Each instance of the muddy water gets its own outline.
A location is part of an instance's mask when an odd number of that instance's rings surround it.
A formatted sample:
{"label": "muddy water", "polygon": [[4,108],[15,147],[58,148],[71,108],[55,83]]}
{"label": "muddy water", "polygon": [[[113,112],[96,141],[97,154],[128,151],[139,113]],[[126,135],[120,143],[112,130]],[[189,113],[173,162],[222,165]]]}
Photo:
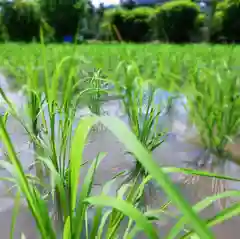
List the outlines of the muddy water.
{"label": "muddy water", "polygon": [[[168,127],[172,133],[158,150],[154,151],[154,158],[160,165],[186,167],[185,161],[192,161],[202,151],[198,147],[184,142],[183,137],[186,133],[190,134],[195,132],[187,126],[186,114],[179,101],[169,118],[163,118],[160,124]],[[96,175],[93,193],[97,194],[102,190],[102,185],[113,177],[116,173],[133,168],[133,162],[124,155],[124,147],[108,130],[102,130],[94,134],[85,149],[84,154],[84,160],[92,160],[98,152],[107,152],[107,155],[101,164]],[[212,194],[212,184],[211,180],[205,178],[201,178],[193,184],[185,185],[180,174],[175,174],[171,176],[177,187],[188,201],[193,204],[205,197]],[[29,166],[33,160],[31,149],[28,142],[28,139],[19,123],[10,117],[8,123],[7,127],[16,148],[19,153],[24,170],[29,173]],[[1,238],[5,239],[9,238],[9,234],[14,201],[6,192],[6,188],[10,185],[0,182],[0,226]],[[19,238],[22,231],[28,238],[32,239],[37,238],[34,222],[26,207],[22,205],[18,219],[14,238]],[[227,222],[213,228],[216,238],[223,239],[228,238],[237,239],[240,232],[239,223],[239,218],[234,218]],[[21,92],[11,92],[4,77],[0,75],[0,86],[5,89],[9,98],[16,104],[20,112],[23,112],[24,98]],[[104,110],[111,115],[116,115],[126,122],[127,120],[119,107],[119,102],[114,100],[104,104]],[[166,195],[159,189],[156,189],[149,202],[153,207],[157,207],[167,201]],[[159,235],[165,235],[177,220],[164,217],[158,224]],[[224,172],[228,175],[237,177],[240,173],[240,168],[232,163],[228,162],[224,167]],[[211,217],[220,209],[217,203],[202,212],[202,217]],[[228,182],[227,187],[233,189],[239,189],[239,183]],[[167,92],[159,92],[158,96],[155,101],[168,97]],[[89,113],[87,109],[83,109],[78,112],[78,117]],[[1,115],[5,111],[4,107],[6,107],[0,99],[0,111]],[[178,211],[172,206],[168,209],[175,215],[179,215]],[[87,166],[81,169],[83,170],[80,179],[80,183],[87,171]],[[8,175],[5,170],[0,169],[0,177]],[[0,161],[3,156],[2,146],[0,141]],[[115,195],[115,190],[113,187],[111,194]],[[146,238],[141,234],[136,238]]]}

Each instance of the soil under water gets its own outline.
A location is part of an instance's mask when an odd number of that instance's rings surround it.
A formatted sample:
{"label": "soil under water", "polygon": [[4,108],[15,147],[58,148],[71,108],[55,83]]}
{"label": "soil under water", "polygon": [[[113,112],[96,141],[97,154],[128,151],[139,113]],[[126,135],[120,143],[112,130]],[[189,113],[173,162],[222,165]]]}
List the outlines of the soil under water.
{"label": "soil under water", "polygon": [[[133,167],[133,162],[125,157],[123,145],[107,130],[102,130],[92,136],[84,151],[84,160],[92,160],[100,152],[107,152],[107,155],[100,165],[95,178],[95,184],[93,190],[94,195],[101,192],[102,186],[106,182],[119,172]],[[192,161],[201,150],[195,145],[182,141],[178,135],[184,135],[185,132],[190,131],[186,123],[186,113],[178,111],[181,106],[177,105],[175,113],[171,114],[171,118],[165,118],[164,123],[168,122],[168,126],[173,134],[154,152],[154,158],[161,166],[169,166],[186,167],[186,161]],[[188,185],[184,183],[180,174],[171,175],[174,182],[189,203],[193,204],[204,198],[208,195],[212,195],[212,181],[207,178],[201,178],[193,184]],[[28,166],[33,162],[33,155],[29,146],[28,139],[23,129],[14,119],[10,117],[7,126],[14,144],[19,153],[24,171],[29,172]],[[8,239],[10,231],[14,201],[6,192],[8,184],[0,181],[0,225],[1,239]],[[24,233],[27,239],[32,239],[37,238],[34,221],[26,206],[22,204],[16,224],[15,234],[14,238],[20,238],[20,234]],[[240,220],[238,216],[213,228],[213,230],[217,239],[235,239],[239,237],[240,230],[239,226]],[[14,92],[10,90],[6,80],[3,75],[0,75],[0,84],[9,98],[20,110],[24,103],[24,98],[21,92]],[[104,110],[111,115],[117,115],[126,122],[126,118],[121,112],[118,100],[113,100],[108,102],[104,103]],[[164,218],[158,224],[159,230],[159,234],[165,236],[177,220]],[[151,197],[151,204],[155,207],[159,206],[168,200],[162,189],[156,189],[154,196]],[[226,174],[235,177],[239,176],[240,167],[228,161],[224,168]],[[218,204],[213,204],[202,212],[202,216],[207,218],[212,216],[219,211]],[[239,183],[227,182],[227,188],[240,190]],[[82,173],[80,179],[80,184],[86,173],[88,166],[82,167]],[[0,114],[4,113],[5,109],[1,98],[0,99]],[[0,168],[0,178],[9,174],[4,170]],[[0,161],[3,157],[3,149],[1,141],[0,144]],[[82,109],[78,115],[88,114],[88,109]],[[171,205],[170,210],[177,215],[178,211]],[[146,238],[143,234],[136,238]],[[112,194],[115,194],[115,189],[112,187]],[[165,94],[163,90],[160,94]]]}

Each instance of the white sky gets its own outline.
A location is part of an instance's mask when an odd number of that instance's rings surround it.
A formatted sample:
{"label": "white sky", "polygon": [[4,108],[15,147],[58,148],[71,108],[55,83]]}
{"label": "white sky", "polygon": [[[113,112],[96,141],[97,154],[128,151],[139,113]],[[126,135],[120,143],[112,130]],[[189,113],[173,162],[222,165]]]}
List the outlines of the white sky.
{"label": "white sky", "polygon": [[104,3],[105,6],[114,4],[114,5],[119,3],[119,0],[92,0],[93,5],[95,6],[99,6],[100,3]]}

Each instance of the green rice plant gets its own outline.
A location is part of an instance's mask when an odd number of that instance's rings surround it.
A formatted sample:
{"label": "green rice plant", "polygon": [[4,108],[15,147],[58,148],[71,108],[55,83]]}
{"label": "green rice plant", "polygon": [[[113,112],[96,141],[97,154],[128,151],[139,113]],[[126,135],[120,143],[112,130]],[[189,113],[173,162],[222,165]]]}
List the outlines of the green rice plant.
{"label": "green rice plant", "polygon": [[[53,161],[45,160],[44,161],[49,167],[54,177],[52,182],[58,187],[61,197],[64,216],[64,224],[63,231],[60,233],[66,238],[79,238],[82,229],[85,210],[86,210],[88,203],[101,206],[111,206],[119,210],[136,221],[136,226],[144,230],[147,235],[152,238],[158,238],[157,235],[152,226],[140,212],[128,203],[122,200],[116,198],[116,199],[106,196],[92,197],[88,198],[94,173],[98,163],[98,159],[93,163],[88,175],[87,176],[78,200],[77,197],[78,180],[80,171],[79,172],[82,157],[81,157],[88,131],[93,124],[96,123],[97,117],[92,117],[81,121],[73,140],[71,150],[71,159],[69,169],[69,179],[68,181],[71,186],[68,194],[65,193],[63,182],[60,175],[56,171]],[[9,154],[12,167],[16,168],[12,172],[14,177],[19,188],[26,198],[29,207],[37,223],[38,228],[42,238],[56,238],[56,235],[52,226],[48,212],[46,203],[40,195],[36,187],[29,182],[24,173],[20,162],[15,153],[14,148],[3,124],[1,119],[1,135]],[[100,122],[109,127],[109,121],[113,119],[104,117]],[[121,132],[119,132],[119,127],[113,129],[110,127],[119,136],[123,136]],[[145,156],[149,155],[146,150],[138,143],[135,147],[141,146],[143,151],[139,153],[147,152]],[[112,227],[109,227],[109,236],[114,232]],[[137,140],[130,134],[128,134],[131,140]],[[121,131],[128,132],[122,126]],[[68,195],[69,200],[67,204],[67,195]],[[168,187],[169,192],[173,190]],[[176,192],[174,196],[178,196]],[[183,204],[180,200],[179,204]],[[200,222],[198,218],[196,222]],[[70,208],[65,206],[70,205]],[[203,229],[202,233],[205,233]]]}
{"label": "green rice plant", "polygon": [[[27,73],[28,79],[26,88],[27,90],[28,107],[29,111],[30,125],[25,125],[24,121],[15,109],[12,103],[8,101],[3,91],[1,93],[8,104],[11,111],[10,112],[16,119],[20,121],[28,133],[35,146],[35,153],[36,157],[35,164],[37,168],[37,178],[43,183],[49,183],[51,180],[52,187],[46,194],[52,196],[54,208],[54,214],[57,218],[56,229],[61,235],[61,229],[64,228],[69,209],[65,206],[70,199],[66,196],[71,188],[69,187],[70,155],[70,146],[72,141],[73,123],[76,111],[82,98],[89,89],[85,89],[77,95],[73,93],[80,82],[75,82],[77,71],[74,57],[65,57],[53,68],[53,72],[48,71],[46,54],[43,46],[44,77],[43,82],[43,87],[40,87],[40,83],[37,75],[36,67],[27,66]],[[93,97],[93,101],[99,100],[99,80],[93,78],[91,90],[97,92],[97,98]],[[59,93],[59,78],[63,74],[68,77],[64,82],[64,91]],[[58,175],[58,180],[61,180],[61,185],[57,185],[53,180],[52,171]],[[68,74],[66,74],[64,64],[68,59],[71,63]],[[117,214],[119,224],[122,219],[122,215]],[[114,230],[109,234],[114,234],[117,228],[114,223]],[[41,171],[40,173],[37,166],[41,166]],[[36,146],[42,149],[36,151]],[[93,85],[96,81],[97,85]],[[49,201],[51,199],[47,197]]]}
{"label": "green rice plant", "polygon": [[[29,100],[28,105],[30,122],[24,120],[15,108],[13,103],[8,100],[2,89],[1,94],[9,106],[9,114],[17,119],[24,127],[30,138],[38,148],[36,154],[38,163],[42,165],[44,174],[42,180],[32,175],[24,174],[20,159],[13,146],[8,134],[2,116],[0,120],[0,134],[8,154],[9,162],[2,165],[11,172],[15,184],[27,202],[36,222],[41,238],[115,238],[121,238],[122,234],[126,238],[134,238],[137,232],[142,231],[150,238],[159,238],[153,225],[155,221],[162,220],[161,215],[166,209],[166,204],[155,210],[141,209],[145,190],[151,180],[155,180],[160,187],[166,192],[169,198],[178,208],[183,216],[172,230],[172,235],[176,235],[186,226],[188,230],[186,238],[197,233],[200,238],[213,238],[207,227],[214,225],[239,213],[239,206],[235,204],[204,223],[197,215],[198,211],[213,201],[225,197],[236,196],[239,192],[221,194],[208,198],[198,207],[192,208],[182,197],[168,178],[167,173],[179,170],[183,173],[211,177],[228,180],[230,179],[205,172],[161,168],[152,158],[151,152],[163,142],[166,130],[157,128],[158,120],[165,109],[154,105],[153,100],[156,89],[154,82],[145,80],[149,76],[140,74],[139,64],[144,62],[136,52],[135,46],[123,46],[117,49],[111,49],[113,55],[119,52],[122,60],[128,60],[132,57],[133,61],[129,65],[122,67],[119,63],[119,69],[113,69],[111,75],[105,68],[103,72],[113,76],[111,83],[114,83],[114,93],[122,95],[124,108],[127,113],[130,125],[130,131],[117,119],[105,116],[104,117],[94,116],[83,119],[77,118],[76,113],[78,108],[85,105],[85,101],[92,97],[93,101],[99,99],[100,80],[96,79],[85,85],[79,92],[79,87],[82,83],[78,76],[79,64],[78,57],[71,52],[77,52],[77,47],[69,48],[63,47],[56,49],[54,57],[46,46],[42,46],[42,52],[44,76],[43,82],[39,83],[35,66],[31,67],[27,62],[22,60],[19,53],[15,60],[25,64],[27,77],[25,91]],[[88,138],[89,131],[99,122],[111,130],[126,147],[127,152],[134,156],[136,166],[131,175],[131,179],[120,187],[115,198],[106,195],[114,180],[108,183],[100,196],[91,196],[95,173],[104,154],[99,154],[93,162],[79,191],[79,175],[84,164],[82,153]],[[207,95],[219,86],[216,82],[212,85],[195,79],[196,74],[189,74],[190,83],[201,93]],[[209,102],[203,96],[197,105],[190,105],[197,102],[188,91],[191,118],[193,123],[201,122],[194,113],[194,106],[199,114]],[[216,94],[209,104],[214,111],[219,107],[212,102],[222,98],[224,88],[228,89],[224,102],[229,104],[229,89],[234,85],[221,82],[221,92]],[[226,119],[226,122],[232,122],[237,119],[237,111],[228,111],[224,108],[222,119]],[[180,54],[170,69],[175,73],[179,73],[181,57],[186,48]],[[49,205],[52,201],[57,223],[53,226],[53,219],[49,212]],[[227,75],[234,75],[235,73],[217,68],[223,78]],[[121,228],[126,215],[130,218],[126,227]],[[213,69],[219,62],[211,65],[210,76],[215,77]],[[92,226],[88,216],[95,209]],[[153,51],[157,48],[145,47],[141,56],[149,50]],[[80,121],[77,130],[73,124],[76,119]],[[214,146],[220,145],[218,139],[211,141]],[[149,95],[145,100],[144,89],[149,90]],[[196,69],[189,61],[187,64],[191,70]],[[171,52],[177,51],[175,47],[168,47]],[[104,55],[102,65],[108,65]],[[205,74],[201,78],[207,80],[209,75]],[[96,56],[105,48],[95,51]],[[36,133],[34,131],[37,118],[38,122]],[[237,132],[236,128],[231,131],[234,136]],[[206,58],[206,54],[201,53],[202,59]],[[93,113],[100,112],[97,106]],[[64,80],[60,82],[61,75],[64,75]],[[159,76],[158,86],[162,84]],[[204,123],[198,125],[204,129]],[[163,51],[165,58],[169,55]],[[229,112],[235,112],[233,117]],[[146,57],[153,57],[151,53]],[[220,126],[219,121],[214,124]],[[234,109],[237,110],[237,101]],[[126,52],[131,52],[126,57]],[[161,211],[160,216],[156,211]],[[149,64],[145,67],[153,67]],[[227,133],[227,127],[223,131]],[[86,53],[92,52],[87,49]],[[167,87],[166,81],[163,85]],[[141,106],[146,102],[145,107]],[[224,106],[223,102],[219,106]],[[215,117],[215,121],[220,119]],[[220,147],[216,147],[218,152]],[[228,119],[232,117],[232,121]]]}
{"label": "green rice plant", "polygon": [[[138,199],[141,195],[144,189],[144,185],[153,177],[162,187],[173,201],[183,213],[185,219],[181,223],[187,222],[201,238],[213,238],[208,230],[177,191],[167,176],[166,172],[171,172],[175,169],[166,170],[162,169],[156,164],[147,150],[127,128],[120,120],[111,117],[105,116],[100,118],[96,117],[90,117],[80,120],[77,130],[73,138],[71,149],[71,157],[67,182],[69,191],[64,190],[64,182],[60,175],[56,170],[51,160],[42,158],[45,164],[49,167],[52,177],[52,189],[58,187],[61,197],[64,214],[64,225],[61,231],[55,231],[52,224],[52,220],[48,212],[46,202],[37,189],[31,182],[23,172],[20,159],[18,158],[4,125],[2,117],[0,119],[1,126],[0,130],[2,139],[8,152],[11,163],[8,168],[12,174],[14,180],[22,194],[27,200],[28,205],[36,221],[41,238],[56,238],[60,235],[61,238],[79,238],[84,227],[87,232],[91,233],[91,238],[102,238],[103,227],[106,223],[107,227],[107,238],[118,238],[116,232],[121,220],[122,214],[127,215],[130,219],[128,226],[125,230],[124,235],[131,238],[140,230],[143,230],[149,238],[159,238],[150,220],[152,213],[148,212],[143,213],[134,207],[130,198]],[[89,130],[98,120],[111,130],[139,160],[149,173],[149,175],[139,186],[138,190],[132,190],[132,196],[126,200],[122,200],[128,186],[127,184],[119,190],[117,198],[110,197],[105,194],[110,185],[111,181],[105,187],[105,193],[99,196],[90,196],[94,175],[101,160],[105,154],[100,154],[93,162],[85,179],[80,194],[78,194],[78,181],[82,159],[82,154]],[[85,222],[87,212],[92,206],[96,206],[96,213],[93,220],[93,226],[90,230]],[[200,210],[208,204],[213,202],[211,197],[197,206]],[[114,210],[102,211],[105,206],[113,208]],[[238,213],[238,208],[230,209],[232,213]],[[227,193],[227,196],[239,194],[239,192]],[[111,220],[107,223],[107,217]],[[134,220],[136,224],[132,224]]]}
{"label": "green rice plant", "polygon": [[[199,134],[200,142],[203,146],[217,156],[222,159],[227,156],[225,150],[228,143],[235,139],[239,131],[240,114],[239,107],[239,95],[238,91],[239,87],[239,77],[231,68],[231,61],[227,62],[224,62],[219,66],[213,62],[214,67],[210,68],[196,69],[195,72],[191,72],[190,88],[185,92],[188,97],[189,114],[191,121],[197,128]],[[192,94],[189,93],[191,88]]]}
{"label": "green rice plant", "polygon": [[[137,66],[133,64],[126,65],[122,64],[125,71],[122,78],[117,79],[115,85],[116,91],[122,94],[122,99],[124,110],[127,116],[127,118],[130,128],[135,135],[146,148],[147,150],[152,151],[162,143],[162,140],[158,140],[163,136],[162,132],[156,132],[156,127],[158,122],[159,116],[161,112],[159,106],[155,108],[153,104],[155,90],[151,82],[147,82],[142,79],[138,70]],[[136,167],[137,171],[142,167],[137,163]],[[149,95],[146,94],[149,92]],[[121,67],[121,65],[118,66]]]}
{"label": "green rice plant", "polygon": [[[123,62],[118,65],[116,75],[116,79],[114,84],[116,92],[122,96],[123,110],[127,117],[127,122],[131,130],[147,151],[151,153],[163,143],[166,136],[166,130],[161,124],[161,117],[165,114],[167,114],[171,107],[171,98],[168,102],[168,106],[164,105],[164,102],[156,102],[157,88],[151,80],[147,81],[142,78],[138,67],[133,61],[128,64]],[[126,181],[137,180],[139,184],[149,174],[131,152],[126,152],[135,158],[135,167],[127,174]],[[151,192],[157,190],[152,182],[149,182],[146,187],[144,193],[140,206],[144,208],[149,206],[148,198],[151,198]]]}
{"label": "green rice plant", "polygon": [[104,83],[105,83],[102,77],[101,76],[101,70],[97,70],[96,72],[95,70],[92,76],[89,76],[89,87],[91,87],[92,91],[89,95],[90,97],[88,106],[91,112],[91,113],[101,116],[99,115],[103,114],[102,103],[104,96],[108,94],[107,89],[104,89]]}
{"label": "green rice plant", "polygon": [[[76,112],[84,95],[88,93],[91,89],[85,89],[76,95],[76,88],[79,84],[79,80],[76,82],[78,71],[78,58],[74,55],[65,57],[59,61],[54,62],[54,66],[49,72],[48,63],[48,59],[46,55],[46,49],[43,44],[42,51],[42,56],[44,67],[44,72],[43,79],[39,79],[38,66],[26,63],[27,83],[25,87],[26,91],[27,107],[27,118],[30,119],[30,123],[22,118],[11,102],[7,98],[2,89],[1,94],[9,106],[9,113],[23,125],[33,144],[35,159],[36,175],[42,183],[49,183],[51,180],[49,169],[42,159],[50,159],[54,168],[59,175],[65,186],[64,190],[68,191],[66,180],[70,161],[70,146],[72,138],[72,134],[74,129],[73,124],[76,119]],[[52,196],[55,214],[57,213],[59,221],[55,224],[60,228],[63,228],[63,219],[66,215],[66,210],[65,203],[60,196],[60,191],[62,188],[57,187],[45,193]],[[60,79],[64,75],[63,87],[64,91],[59,91],[60,87]],[[66,71],[65,63],[68,67]],[[45,191],[47,189],[41,188]]]}
{"label": "green rice plant", "polygon": [[[219,173],[224,174],[226,161],[229,160],[239,164],[239,160],[231,149],[231,146],[235,143],[239,130],[240,115],[239,106],[239,77],[237,73],[233,68],[233,62],[231,57],[229,57],[228,61],[219,62],[214,59],[210,59],[208,67],[197,67],[190,69],[188,82],[185,86],[184,94],[187,96],[187,107],[191,124],[196,127],[196,134],[185,139],[192,144],[197,144],[200,149],[203,149],[203,154],[196,158],[197,166],[201,162],[201,167],[211,166],[207,170],[214,171],[218,170]],[[217,180],[213,178],[212,183],[212,191],[216,194],[226,190],[226,182],[222,180]],[[220,206],[224,208],[224,204],[220,202]],[[195,177],[189,181],[191,181],[196,178]]]}

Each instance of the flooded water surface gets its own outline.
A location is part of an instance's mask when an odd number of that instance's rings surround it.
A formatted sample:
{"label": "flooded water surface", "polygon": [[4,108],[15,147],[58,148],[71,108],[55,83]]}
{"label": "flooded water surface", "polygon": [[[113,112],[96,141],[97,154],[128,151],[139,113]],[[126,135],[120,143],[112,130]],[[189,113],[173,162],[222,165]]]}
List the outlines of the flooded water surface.
{"label": "flooded water surface", "polygon": [[[162,166],[167,166],[186,167],[186,161],[192,162],[191,167],[199,166],[194,164],[194,160],[203,150],[195,145],[184,141],[184,135],[194,133],[194,129],[189,127],[187,123],[187,114],[183,105],[186,100],[184,97],[180,96],[175,105],[171,115],[163,116],[159,124],[169,129],[170,133],[166,140],[158,149],[154,151],[154,159]],[[97,156],[97,152],[107,152],[107,155],[100,165],[95,178],[93,193],[97,194],[101,192],[102,186],[116,174],[125,170],[129,170],[134,166],[134,162],[125,155],[125,150],[122,144],[106,129],[101,129],[92,136],[84,151],[84,160],[90,160]],[[174,173],[171,177],[177,187],[191,204],[195,204],[208,195],[212,195],[214,186],[212,180],[208,178],[189,179],[188,184],[184,180],[182,175]],[[7,125],[8,130],[21,160],[23,167],[26,172],[30,172],[29,167],[33,161],[33,155],[29,141],[21,125],[10,116]],[[0,226],[1,238],[5,239],[9,238],[14,201],[6,192],[7,184],[2,182],[0,184]],[[31,216],[25,205],[23,204],[19,214],[15,232],[15,238],[20,238],[21,231],[25,233],[26,238],[32,239],[37,238],[34,221]],[[238,216],[213,228],[213,230],[217,239],[238,239],[240,231],[240,221]],[[17,107],[20,111],[24,104],[25,100],[21,92],[15,92],[10,90],[5,78],[1,74],[0,79],[0,84],[9,98]],[[111,115],[117,116],[125,122],[129,122],[121,109],[119,100],[111,100],[103,104],[104,111]],[[149,200],[149,204],[153,207],[157,207],[167,202],[168,198],[160,188],[155,188],[154,193]],[[158,223],[159,235],[166,235],[167,233],[176,222],[176,219],[164,218]],[[238,166],[230,162],[226,162],[225,166],[217,170],[233,177],[238,177],[240,170]],[[219,211],[220,207],[217,202],[202,212],[202,216],[206,218],[212,217]],[[164,99],[169,98],[169,93],[159,90],[156,96],[156,104]],[[77,113],[76,126],[81,116],[88,114],[90,110],[83,108]],[[235,189],[239,190],[239,183],[231,182],[227,182],[225,187],[229,189]],[[0,97],[0,113],[3,114],[7,106]],[[172,205],[168,209],[176,216],[180,216],[179,212]],[[0,141],[0,161],[4,156],[4,149]],[[82,168],[81,180],[87,172],[88,166]],[[0,168],[0,178],[9,174],[4,170]],[[115,194],[116,188],[112,187],[112,194]],[[147,238],[139,234],[137,238]]]}

